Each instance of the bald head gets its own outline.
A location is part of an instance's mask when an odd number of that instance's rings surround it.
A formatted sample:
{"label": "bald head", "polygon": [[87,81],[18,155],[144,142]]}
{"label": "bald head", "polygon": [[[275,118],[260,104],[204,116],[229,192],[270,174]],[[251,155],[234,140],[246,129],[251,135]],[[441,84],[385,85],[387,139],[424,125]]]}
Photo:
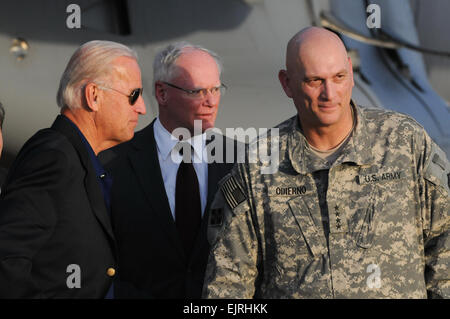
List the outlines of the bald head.
{"label": "bald head", "polygon": [[350,104],[352,89],[354,84],[352,66],[345,47],[343,43],[337,35],[325,29],[316,27],[309,27],[297,33],[288,43],[286,57],[286,70],[280,70],[279,79],[287,96],[292,98],[298,111],[303,129],[321,130],[326,129],[334,135],[339,136],[346,133],[351,129],[352,123]]}
{"label": "bald head", "polygon": [[323,28],[315,27],[308,27],[303,29],[293,36],[288,43],[286,55],[286,67],[288,72],[294,68],[303,66],[306,60],[312,56],[319,54],[328,54],[337,55],[346,60],[347,56],[346,48],[340,38],[334,33]]}

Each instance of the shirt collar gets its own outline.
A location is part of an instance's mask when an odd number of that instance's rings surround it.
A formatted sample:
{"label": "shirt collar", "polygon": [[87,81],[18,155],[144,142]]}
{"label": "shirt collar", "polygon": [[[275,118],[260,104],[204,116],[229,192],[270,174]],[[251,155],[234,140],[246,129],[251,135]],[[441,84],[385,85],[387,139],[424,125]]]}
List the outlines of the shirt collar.
{"label": "shirt collar", "polygon": [[[180,141],[176,138],[163,126],[158,117],[154,124],[154,135],[158,150],[161,155],[163,160],[166,160],[170,154],[172,150]],[[198,159],[202,159],[203,150],[206,144],[206,133],[202,133],[204,134],[194,136],[189,139],[185,140],[187,142],[192,145],[195,155]]]}
{"label": "shirt collar", "polygon": [[69,122],[76,130],[80,137],[88,152],[90,158],[95,170],[97,178],[98,177],[100,177],[105,174],[105,171],[99,160],[95,154],[95,153],[87,140],[75,123],[74,123],[67,117],[63,115],[62,118],[63,118]]}
{"label": "shirt collar", "polygon": [[[353,109],[356,119],[356,124],[347,144],[341,151],[341,153],[333,164],[336,165],[346,162],[352,162],[359,165],[369,164],[373,162],[373,156],[371,152],[371,140],[368,131],[366,120],[359,106],[358,107],[352,100],[350,104]],[[305,174],[324,169],[331,168],[327,161],[318,157],[309,149],[307,141],[302,132],[298,114],[292,122],[291,132],[288,138],[288,157],[293,167],[298,173]]]}

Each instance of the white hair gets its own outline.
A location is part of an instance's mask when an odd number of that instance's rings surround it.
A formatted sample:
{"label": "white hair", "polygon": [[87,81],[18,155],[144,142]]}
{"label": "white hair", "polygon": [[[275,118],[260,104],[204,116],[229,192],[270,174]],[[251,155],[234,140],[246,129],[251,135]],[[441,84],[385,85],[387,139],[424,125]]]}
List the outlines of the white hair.
{"label": "white hair", "polygon": [[74,109],[82,107],[83,100],[83,91],[85,86],[90,82],[95,82],[100,84],[104,84],[113,69],[111,62],[116,58],[124,56],[132,58],[137,61],[137,55],[135,51],[124,45],[116,42],[108,41],[95,40],[87,42],[82,45],[75,51],[67,65],[65,70],[62,74],[56,99],[57,103],[60,108],[66,107]]}
{"label": "white hair", "polygon": [[198,50],[208,53],[215,61],[217,65],[219,72],[219,76],[221,75],[223,68],[222,61],[218,54],[201,46],[192,44],[185,41],[181,41],[170,44],[163,49],[157,53],[153,62],[153,81],[152,85],[153,89],[153,94],[155,94],[155,82],[160,81],[168,82],[172,80],[176,75],[177,68],[175,64],[180,55],[187,49],[191,49]]}

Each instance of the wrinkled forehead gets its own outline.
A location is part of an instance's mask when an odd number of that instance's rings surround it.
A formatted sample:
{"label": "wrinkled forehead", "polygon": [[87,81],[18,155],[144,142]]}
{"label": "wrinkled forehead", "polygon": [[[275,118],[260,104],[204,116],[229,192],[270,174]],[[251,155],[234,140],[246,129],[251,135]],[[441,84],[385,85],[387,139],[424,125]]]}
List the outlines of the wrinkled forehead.
{"label": "wrinkled forehead", "polygon": [[212,57],[206,52],[200,50],[194,49],[189,48],[184,50],[177,59],[174,65],[179,68],[184,69],[188,71],[199,69],[203,69],[207,70],[209,69],[213,71],[218,71],[217,64],[213,57]]}
{"label": "wrinkled forehead", "polygon": [[199,50],[190,50],[182,53],[175,62],[174,78],[181,78],[181,80],[190,81],[194,82],[197,85],[203,84],[208,86],[215,85],[220,81],[219,69],[215,59],[206,52]]}
{"label": "wrinkled forehead", "polygon": [[133,58],[123,56],[117,58],[112,61],[111,66],[111,75],[116,77],[121,80],[126,80],[131,76],[136,74],[140,74],[140,69],[138,64],[136,60]]}
{"label": "wrinkled forehead", "polygon": [[315,75],[328,74],[334,74],[343,71],[348,71],[349,63],[347,54],[345,50],[341,50],[335,46],[329,45],[320,45],[316,46],[305,46],[300,49],[296,61],[296,65],[299,72],[312,76]]}

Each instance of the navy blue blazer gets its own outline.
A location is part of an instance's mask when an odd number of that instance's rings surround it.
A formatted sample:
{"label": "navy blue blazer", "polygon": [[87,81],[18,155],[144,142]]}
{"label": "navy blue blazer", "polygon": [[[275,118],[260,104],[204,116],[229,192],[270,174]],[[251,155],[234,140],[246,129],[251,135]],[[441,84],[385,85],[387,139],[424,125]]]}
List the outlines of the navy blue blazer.
{"label": "navy blue blazer", "polygon": [[[104,298],[113,280],[111,268],[116,268],[116,248],[110,217],[106,209],[103,195],[87,150],[75,128],[59,115],[51,128],[41,130],[28,140],[22,148],[10,169],[0,197],[0,298]],[[81,275],[79,281],[73,279],[76,271]]]}

